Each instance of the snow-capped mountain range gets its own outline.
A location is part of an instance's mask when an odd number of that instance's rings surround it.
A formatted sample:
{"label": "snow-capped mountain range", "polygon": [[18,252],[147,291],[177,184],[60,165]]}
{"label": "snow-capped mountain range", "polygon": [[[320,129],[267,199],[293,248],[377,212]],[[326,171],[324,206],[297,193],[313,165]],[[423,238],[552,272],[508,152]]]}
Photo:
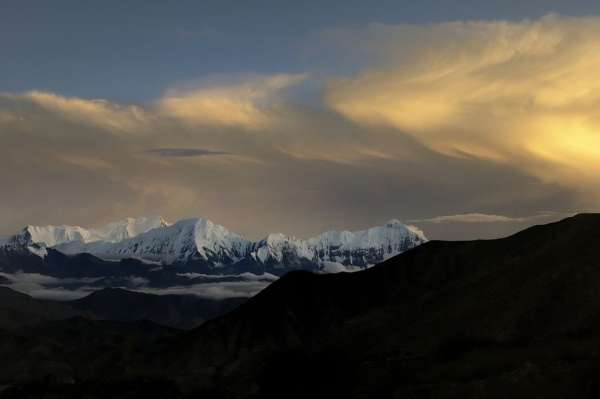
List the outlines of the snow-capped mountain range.
{"label": "snow-capped mountain range", "polygon": [[169,225],[163,218],[157,217],[141,217],[139,218],[127,218],[124,220],[110,223],[102,227],[94,229],[89,229],[76,226],[69,226],[65,225],[57,226],[27,226],[24,230],[29,233],[33,242],[39,244],[43,243],[48,247],[53,247],[64,243],[77,242],[86,243],[102,241],[107,242],[116,242],[131,238],[155,228],[164,227]]}
{"label": "snow-capped mountain range", "polygon": [[255,242],[203,218],[181,220],[172,224],[159,217],[134,219],[130,218],[95,229],[88,229],[76,226],[28,226],[20,233],[5,241],[5,245],[15,245],[27,247],[31,253],[44,257],[48,247],[69,255],[83,253],[89,253],[104,260],[115,260],[133,258],[163,266],[183,266],[190,270],[209,273],[273,272],[279,274],[292,269],[325,270],[341,270],[353,268],[365,268],[428,241],[424,234],[417,228],[405,225],[397,220],[391,220],[384,225],[358,231],[330,231],[305,240],[279,234],[270,234],[264,239]]}

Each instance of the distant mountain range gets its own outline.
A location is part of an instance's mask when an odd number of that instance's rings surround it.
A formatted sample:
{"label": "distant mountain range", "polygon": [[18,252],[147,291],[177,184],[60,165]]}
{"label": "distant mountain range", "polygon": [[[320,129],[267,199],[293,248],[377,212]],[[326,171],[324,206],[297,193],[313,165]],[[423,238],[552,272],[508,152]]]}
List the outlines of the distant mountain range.
{"label": "distant mountain range", "polygon": [[207,320],[221,315],[235,308],[245,301],[244,297],[221,300],[211,300],[189,295],[155,295],[144,293],[133,292],[121,289],[107,288],[93,292],[87,296],[77,300],[59,302],[55,301],[35,299],[25,294],[17,292],[9,288],[0,286],[0,329],[13,331],[38,325],[46,322],[64,320],[75,317],[85,317],[90,319],[123,322],[148,321],[172,328],[189,329],[198,326]]}
{"label": "distant mountain range", "polygon": [[212,274],[269,273],[280,275],[290,270],[337,271],[355,270],[368,267],[423,243],[427,241],[425,235],[415,227],[405,225],[394,219],[384,225],[360,231],[330,231],[306,240],[299,239],[281,234],[271,234],[255,243],[206,219],[189,219],[170,224],[160,217],[135,219],[131,218],[96,229],[87,229],[76,226],[27,226],[18,234],[4,239],[3,248],[10,250],[26,250],[42,258],[46,257],[50,248],[68,255],[87,253],[104,260],[136,259],[155,266],[179,266],[195,272]]}

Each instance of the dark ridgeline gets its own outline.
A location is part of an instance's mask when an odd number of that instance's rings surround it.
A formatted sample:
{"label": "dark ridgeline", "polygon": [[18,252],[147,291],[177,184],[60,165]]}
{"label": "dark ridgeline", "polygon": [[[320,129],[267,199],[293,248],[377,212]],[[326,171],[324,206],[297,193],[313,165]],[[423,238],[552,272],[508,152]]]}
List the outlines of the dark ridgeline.
{"label": "dark ridgeline", "polygon": [[[282,398],[326,397],[371,398],[593,398],[600,396],[597,379],[600,354],[600,215],[586,213],[549,225],[533,227],[505,239],[456,242],[431,241],[365,271],[352,274],[317,275],[306,272],[291,272],[228,314],[185,333],[162,332],[147,337],[143,328],[131,327],[137,333],[121,331],[125,339],[108,346],[115,328],[81,327],[98,346],[106,345],[106,350],[82,349],[91,361],[85,362],[81,355],[65,356],[54,355],[76,352],[83,343],[66,345],[62,335],[47,334],[45,325],[25,336],[14,333],[0,342],[12,339],[15,345],[0,345],[0,359],[10,354],[16,363],[1,362],[0,376],[9,384],[8,376],[31,377],[30,368],[41,368],[53,377],[52,381],[8,388],[5,397],[26,397],[42,387],[69,397],[81,396],[100,397],[99,380],[112,389],[119,384],[129,384],[120,397],[138,397],[152,385],[165,397]],[[20,342],[33,336],[41,342],[53,340],[41,355]],[[37,358],[34,365],[20,351]],[[79,334],[79,329],[64,328],[70,334]],[[86,381],[76,384],[58,384],[62,381]],[[83,324],[96,322],[71,319]]]}
{"label": "dark ridgeline", "polygon": [[0,330],[13,330],[54,320],[59,320],[82,315],[81,311],[69,307],[59,302],[47,301],[34,299],[27,295],[14,291],[9,288],[0,286]]}
{"label": "dark ridgeline", "polygon": [[247,300],[246,298],[208,299],[198,297],[191,295],[159,295],[134,292],[116,288],[107,288],[96,291],[83,298],[69,301],[56,301],[35,299],[6,287],[0,286],[0,329],[13,330],[37,325],[50,321],[63,320],[79,316],[90,319],[123,322],[147,321],[178,329],[190,329],[198,326],[208,320],[228,312]]}

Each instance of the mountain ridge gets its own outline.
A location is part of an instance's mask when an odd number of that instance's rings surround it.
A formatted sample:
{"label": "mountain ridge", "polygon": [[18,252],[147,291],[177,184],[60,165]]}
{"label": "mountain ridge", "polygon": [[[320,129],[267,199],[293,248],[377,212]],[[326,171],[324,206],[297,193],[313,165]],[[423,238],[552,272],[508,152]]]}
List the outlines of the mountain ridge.
{"label": "mountain ridge", "polygon": [[27,227],[16,239],[26,243],[30,252],[42,257],[46,255],[45,247],[50,247],[69,255],[88,253],[106,260],[132,258],[164,265],[195,265],[207,272],[219,273],[253,271],[258,273],[276,271],[280,273],[296,268],[324,271],[326,263],[334,264],[343,271],[345,267],[365,268],[427,241],[425,235],[419,230],[393,219],[384,225],[356,231],[328,231],[305,240],[273,232],[261,240],[252,241],[204,218],[183,219],[172,224],[167,223],[161,218],[157,218],[148,223],[141,223],[144,228],[121,239],[114,239],[110,241],[97,239],[101,233],[88,234],[83,240],[81,228],[64,226],[57,228],[50,226],[43,228]]}
{"label": "mountain ridge", "polygon": [[146,320],[166,327],[185,330],[196,327],[208,320],[221,315],[235,308],[245,301],[245,298],[232,298],[216,300],[196,297],[192,295],[160,295],[136,292],[119,288],[106,288],[92,292],[83,298],[65,301],[58,301],[37,299],[8,287],[0,286],[0,329],[11,330],[42,324],[51,321],[64,320],[75,317],[85,317],[91,320],[103,320],[117,322],[137,322]]}

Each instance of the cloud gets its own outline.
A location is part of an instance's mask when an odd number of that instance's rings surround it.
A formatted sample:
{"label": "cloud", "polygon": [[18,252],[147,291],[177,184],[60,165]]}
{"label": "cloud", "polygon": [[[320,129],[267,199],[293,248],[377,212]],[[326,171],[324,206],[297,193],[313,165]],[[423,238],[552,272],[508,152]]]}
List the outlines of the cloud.
{"label": "cloud", "polygon": [[39,299],[62,301],[67,301],[80,299],[88,295],[98,289],[94,287],[82,287],[78,289],[68,289],[61,287],[46,288],[42,287],[26,291],[19,287],[10,287],[16,290],[27,294],[34,298]]}
{"label": "cloud", "polygon": [[12,113],[5,111],[1,111],[0,109],[0,125],[8,125],[17,122],[19,119],[19,117]]}
{"label": "cloud", "polygon": [[194,157],[201,156],[224,155],[229,155],[229,152],[211,150],[199,148],[158,148],[148,150],[147,153],[157,155],[163,157]]}
{"label": "cloud", "polygon": [[[272,111],[280,106],[282,90],[300,84],[307,76],[300,74],[274,74],[234,80],[229,80],[224,83],[205,84],[198,88],[171,89],[151,106],[121,104],[104,99],[87,99],[63,96],[55,93],[34,90],[22,93],[0,93],[0,100],[13,106],[15,102],[32,105],[70,122],[93,127],[114,133],[148,134],[148,130],[164,129],[172,122],[187,126],[217,126],[245,128],[252,130],[272,127],[277,113]],[[12,111],[9,109],[0,111],[0,124],[13,124],[24,118],[16,112],[18,107]],[[31,113],[32,109],[25,112]]]}
{"label": "cloud", "polygon": [[[62,301],[78,299],[88,295],[92,292],[101,288],[88,286],[85,284],[92,284],[101,278],[69,278],[61,279],[36,273],[27,273],[19,272],[11,274],[0,272],[0,277],[4,277],[9,283],[7,286],[15,290],[29,295],[34,298],[56,300]],[[76,285],[76,288],[66,288],[62,285]]]}
{"label": "cloud", "polygon": [[68,155],[58,155],[56,158],[63,162],[83,169],[94,170],[110,170],[113,166],[111,163],[104,160],[88,156]]}
{"label": "cloud", "polygon": [[245,298],[252,297],[265,288],[271,283],[270,281],[258,280],[254,281],[221,282],[206,283],[182,286],[174,286],[166,288],[158,288],[146,287],[133,290],[135,291],[159,295],[193,295],[203,298],[219,300],[230,298]]}
{"label": "cloud", "polygon": [[231,298],[245,298],[253,296],[277,279],[278,277],[268,273],[257,275],[250,273],[244,273],[240,275],[230,276],[224,275],[220,276],[206,275],[194,273],[179,274],[190,279],[200,278],[221,279],[234,278],[239,281],[213,281],[187,285],[164,288],[151,287],[148,279],[137,276],[130,276],[123,279],[103,278],[60,278],[34,273],[6,273],[0,272],[0,277],[9,283],[3,284],[15,290],[29,295],[35,298],[66,301],[81,298],[105,287],[106,285],[120,287],[128,290],[159,295],[190,295],[217,300]]}
{"label": "cloud", "polygon": [[[164,288],[149,287],[147,286],[132,289],[139,292],[149,293],[159,295],[192,295],[204,298],[219,300],[230,298],[247,298],[255,295],[259,292],[278,279],[278,277],[269,273],[265,273],[258,275],[251,273],[243,273],[239,275],[209,275],[197,273],[181,273],[177,276],[186,277],[192,280],[199,279],[207,279],[212,281],[180,286],[175,286]],[[238,281],[213,281],[220,280],[234,279]]]}
{"label": "cloud", "polygon": [[[99,225],[124,217],[160,214],[171,220],[195,216],[206,217],[255,239],[275,230],[307,238],[328,229],[355,230],[392,217],[407,220],[423,215],[447,215],[476,209],[485,213],[512,214],[534,213],[542,209],[577,209],[582,201],[594,202],[595,183],[574,189],[567,176],[554,172],[552,181],[539,179],[532,171],[535,164],[520,151],[513,162],[496,162],[483,157],[448,155],[416,133],[405,134],[393,123],[367,123],[339,112],[328,100],[347,80],[336,81],[326,88],[327,107],[321,102],[320,92],[307,99],[305,88],[321,90],[318,72],[304,75],[288,74],[232,78],[170,90],[162,97],[148,103],[133,105],[107,100],[91,100],[44,92],[0,94],[0,131],[0,178],[9,190],[0,197],[0,233],[14,233],[27,224]],[[397,46],[398,35],[388,35],[386,30],[376,26],[373,30],[381,32],[371,57],[361,57],[371,63],[364,73],[395,69],[395,59],[376,60],[382,46]],[[414,50],[400,54],[420,68],[417,55],[443,35],[433,32],[429,41],[417,40]],[[455,237],[458,226],[429,224],[426,231],[428,238]],[[383,97],[392,95],[397,85],[392,78],[388,85],[377,82]],[[469,224],[461,238],[478,236],[472,230],[486,225]],[[351,40],[351,48],[373,46],[370,40]],[[417,33],[439,29],[435,24]],[[456,134],[458,145],[467,140]],[[540,170],[554,171],[540,163]],[[511,225],[494,224],[494,229]],[[494,120],[494,130],[502,126]],[[360,79],[360,73],[347,81]]]}
{"label": "cloud", "polygon": [[53,112],[72,122],[95,126],[116,133],[141,133],[150,125],[152,116],[141,107],[136,105],[120,105],[106,100],[98,99],[91,100],[74,97],[65,97],[53,93],[40,91],[30,91],[22,94],[1,94],[6,98],[10,98],[22,101],[28,101],[48,111]]}
{"label": "cloud", "polygon": [[557,215],[555,214],[543,214],[525,217],[511,217],[493,214],[473,213],[465,213],[467,214],[462,214],[439,216],[427,219],[413,220],[410,222],[415,223],[515,223],[528,222],[546,218]]}
{"label": "cloud", "polygon": [[537,20],[526,20],[519,22],[485,21],[441,23],[420,26],[404,25],[395,26],[375,24],[363,30],[333,32],[337,42],[353,43],[362,55],[369,53],[372,63],[353,76],[332,79],[324,99],[330,107],[347,118],[368,128],[388,126],[410,136],[434,151],[454,157],[469,157],[516,166],[532,176],[578,189],[597,183],[600,166],[600,81],[597,77],[600,63],[600,17],[573,18],[550,15]]}
{"label": "cloud", "polygon": [[184,273],[177,273],[177,276],[186,277],[190,279],[202,278],[211,279],[227,279],[231,278],[240,279],[248,281],[274,281],[278,279],[278,276],[266,272],[259,275],[253,274],[255,273],[246,272],[239,274],[224,275],[206,274],[190,272]]}
{"label": "cloud", "polygon": [[290,75],[283,74],[253,78],[238,83],[221,85],[211,85],[194,90],[170,90],[158,103],[158,107],[163,115],[167,116],[191,126],[214,125],[220,126],[239,127],[250,129],[262,129],[272,126],[273,118],[268,108],[273,106],[274,98],[284,89],[296,85],[305,80],[306,75]]}

